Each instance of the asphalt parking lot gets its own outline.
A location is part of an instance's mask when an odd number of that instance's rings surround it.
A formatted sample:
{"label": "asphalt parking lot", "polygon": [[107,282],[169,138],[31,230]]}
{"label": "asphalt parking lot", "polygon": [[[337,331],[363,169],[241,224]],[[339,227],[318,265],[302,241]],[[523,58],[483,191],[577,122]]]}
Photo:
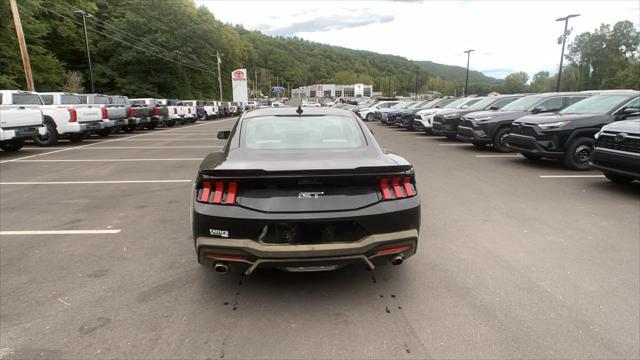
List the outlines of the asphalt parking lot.
{"label": "asphalt parking lot", "polygon": [[469,145],[373,124],[369,125],[381,145],[407,158],[415,165],[422,204],[422,227],[417,255],[398,267],[386,266],[371,272],[354,267],[326,273],[290,274],[277,271],[260,271],[247,278],[234,273],[223,276],[197,265],[190,232],[189,209],[191,183],[201,158],[224,145],[215,132],[232,128],[233,118],[168,129],[122,134],[103,139],[93,138],[79,145],[61,141],[58,147],[46,149],[28,146],[18,153],[0,155],[0,358],[279,358],[410,358],[636,358],[640,357],[640,183],[623,186],[610,183],[597,172],[569,172],[553,162],[532,163],[516,155],[480,151]]}

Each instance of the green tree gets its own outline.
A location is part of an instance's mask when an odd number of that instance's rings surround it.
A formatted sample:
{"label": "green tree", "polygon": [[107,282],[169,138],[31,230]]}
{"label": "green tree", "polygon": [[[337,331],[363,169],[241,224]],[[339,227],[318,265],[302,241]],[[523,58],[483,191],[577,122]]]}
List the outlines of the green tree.
{"label": "green tree", "polygon": [[531,82],[529,86],[529,91],[539,93],[544,92],[551,91],[553,86],[551,82],[550,73],[547,71],[540,71],[534,75]]}
{"label": "green tree", "polygon": [[504,93],[519,93],[527,91],[527,82],[529,79],[528,74],[524,72],[518,72],[507,75],[504,81],[502,88]]}

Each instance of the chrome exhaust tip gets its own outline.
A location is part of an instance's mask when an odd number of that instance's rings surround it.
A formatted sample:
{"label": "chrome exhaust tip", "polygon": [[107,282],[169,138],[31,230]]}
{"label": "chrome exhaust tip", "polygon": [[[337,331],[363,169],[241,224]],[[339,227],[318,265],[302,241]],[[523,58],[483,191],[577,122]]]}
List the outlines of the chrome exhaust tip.
{"label": "chrome exhaust tip", "polygon": [[391,264],[394,265],[400,265],[403,263],[404,259],[404,255],[402,254],[396,254],[391,260]]}
{"label": "chrome exhaust tip", "polygon": [[228,271],[228,265],[225,263],[217,262],[219,263],[215,263],[213,267],[214,271],[220,274],[226,274]]}

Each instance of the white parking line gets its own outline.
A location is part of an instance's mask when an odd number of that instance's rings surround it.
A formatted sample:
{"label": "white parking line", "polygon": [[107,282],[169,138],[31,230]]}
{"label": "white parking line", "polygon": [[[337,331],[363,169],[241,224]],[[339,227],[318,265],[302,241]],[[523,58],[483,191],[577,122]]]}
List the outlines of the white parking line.
{"label": "white parking line", "polygon": [[480,158],[518,158],[522,157],[521,155],[517,154],[495,154],[491,155],[475,155],[475,157]]}
{"label": "white parking line", "polygon": [[203,158],[132,158],[128,159],[123,159],[47,159],[25,160],[18,160],[14,162],[23,163],[49,162],[131,162],[154,161],[201,161]]}
{"label": "white parking line", "polygon": [[129,138],[119,140],[124,142],[129,141],[211,141],[218,140],[214,137],[216,136],[212,136],[208,138],[195,139],[197,138],[152,138],[154,139],[146,138],[139,138],[131,139]]}
{"label": "white parking line", "polygon": [[179,180],[132,180],[110,181],[54,181],[46,182],[48,181],[34,182],[0,182],[0,185],[56,185],[79,184],[135,184],[158,183],[189,183],[194,180]]}
{"label": "white parking line", "polygon": [[119,229],[113,229],[109,230],[61,230],[39,231],[40,230],[32,231],[0,231],[0,235],[69,235],[92,234],[117,234],[122,231]]}
{"label": "white parking line", "polygon": [[185,149],[208,148],[221,148],[224,146],[218,145],[204,145],[200,146],[93,146],[82,150],[91,150],[98,149],[96,150],[115,149]]}
{"label": "white parking line", "polygon": [[470,146],[473,144],[463,143],[440,143],[439,146]]}
{"label": "white parking line", "polygon": [[602,178],[605,176],[603,175],[541,175],[538,177],[543,178]]}

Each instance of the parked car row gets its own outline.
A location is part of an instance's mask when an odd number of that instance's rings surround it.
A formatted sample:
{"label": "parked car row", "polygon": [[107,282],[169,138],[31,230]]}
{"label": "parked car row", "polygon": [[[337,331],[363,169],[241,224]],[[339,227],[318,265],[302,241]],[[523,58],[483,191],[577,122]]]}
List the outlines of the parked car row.
{"label": "parked car row", "polygon": [[567,169],[576,170],[599,169],[609,179],[616,182],[628,182],[640,179],[640,90],[596,90],[591,91],[530,94],[515,94],[484,97],[442,98],[426,101],[396,101],[368,99],[357,105],[339,103],[334,106],[350,109],[364,120],[379,121],[384,124],[405,128],[411,131],[422,131],[428,134],[470,143],[480,148],[489,146],[496,152],[516,152],[534,162],[544,158],[559,160]]}
{"label": "parked car row", "polygon": [[131,132],[144,129],[153,129],[159,126],[171,127],[177,124],[191,123],[200,120],[237,115],[243,112],[246,106],[234,102],[144,98],[130,99],[125,96],[96,94],[80,94],[61,92],[33,92],[17,90],[0,90],[0,148],[5,151],[16,151],[23,147],[26,140],[31,139],[40,146],[53,146],[61,139],[66,139],[72,142],[78,142],[93,134],[104,137],[118,131]]}

